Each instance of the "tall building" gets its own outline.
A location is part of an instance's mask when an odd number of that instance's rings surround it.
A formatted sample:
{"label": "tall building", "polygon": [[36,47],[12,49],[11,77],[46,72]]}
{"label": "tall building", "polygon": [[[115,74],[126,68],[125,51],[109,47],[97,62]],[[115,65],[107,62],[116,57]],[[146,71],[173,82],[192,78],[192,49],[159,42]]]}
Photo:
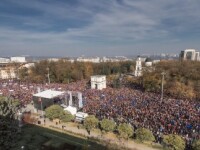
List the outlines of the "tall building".
{"label": "tall building", "polygon": [[181,51],[180,56],[179,56],[181,60],[187,60],[196,61],[200,61],[200,52],[199,52],[194,49],[185,49],[187,50]]}
{"label": "tall building", "polygon": [[142,75],[142,62],[140,57],[139,55],[136,61],[135,75],[137,77]]}

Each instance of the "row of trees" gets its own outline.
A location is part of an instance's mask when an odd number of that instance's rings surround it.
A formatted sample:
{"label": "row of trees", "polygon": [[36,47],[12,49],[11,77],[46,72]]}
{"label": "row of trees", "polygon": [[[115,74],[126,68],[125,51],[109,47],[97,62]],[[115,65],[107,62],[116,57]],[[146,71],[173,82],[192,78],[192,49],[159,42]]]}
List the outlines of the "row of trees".
{"label": "row of trees", "polygon": [[162,77],[161,73],[165,71],[165,76],[164,85],[165,93],[172,96],[176,98],[195,99],[200,99],[200,62],[188,61],[162,61],[154,66],[156,67],[150,71],[143,72],[143,76],[138,80],[134,82],[141,86],[144,90],[154,92],[160,92],[161,82]]}
{"label": "row of trees", "polygon": [[[110,132],[117,132],[119,138],[125,139],[127,140],[134,137],[139,141],[142,142],[150,141],[151,142],[155,141],[155,137],[151,131],[145,128],[138,128],[134,133],[134,129],[130,124],[124,123],[117,125],[113,120],[105,119],[104,119],[100,121],[93,115],[91,115],[86,118],[85,119],[83,125],[87,131],[89,135],[93,129],[98,128],[102,131],[102,134]],[[53,105],[46,109],[46,116],[52,120],[53,119],[62,119],[60,120],[64,122],[68,122],[70,121],[74,118],[71,114],[67,112],[63,112],[63,109],[58,105]],[[163,138],[163,146],[167,148],[167,149],[184,150],[186,145],[184,140],[183,138],[177,135],[172,134],[168,135],[164,135]],[[193,148],[194,150],[198,150],[200,146],[200,140],[198,140],[193,143]]]}
{"label": "row of trees", "polygon": [[[129,138],[133,138],[134,134],[137,141],[138,140],[140,142],[151,142],[155,141],[155,138],[151,131],[145,128],[138,128],[134,133],[134,131],[133,127],[128,124],[124,123],[120,124],[117,126],[114,121],[108,119],[104,119],[101,121],[100,121],[94,116],[89,116],[85,119],[84,124],[84,126],[88,132],[89,134],[91,130],[95,128],[99,128],[106,133],[109,132],[117,131],[119,138],[125,139],[128,140]],[[184,150],[185,148],[185,142],[180,136],[171,134],[169,135],[164,135],[162,145],[168,149],[177,150]],[[198,147],[199,145],[199,141],[195,141],[193,145],[194,149]]]}
{"label": "row of trees", "polygon": [[[161,88],[161,72],[166,72],[164,84],[165,89],[165,93],[172,96],[176,98],[190,98],[188,99],[200,98],[200,62],[186,61],[162,61],[154,65],[152,69],[144,69],[143,76],[138,79],[129,82],[136,84],[145,90],[155,92],[160,92]],[[59,60],[58,62],[48,61],[41,61],[35,64],[35,66],[30,69],[24,68],[19,71],[19,76],[21,80],[28,80],[34,82],[47,82],[48,78],[47,75],[49,71],[49,73],[51,82],[63,83],[67,83],[84,79],[89,79],[91,75],[101,74],[110,75],[124,74],[129,73],[133,73],[135,68],[135,62],[131,61],[123,62],[114,62],[98,63],[80,62],[76,62],[72,63],[68,61],[64,60]],[[113,87],[120,87],[120,83],[118,80],[114,80]]]}
{"label": "row of trees", "polygon": [[106,75],[116,74],[133,72],[134,70],[135,62],[130,61],[124,62],[104,62],[100,63],[80,62],[76,62],[72,63],[68,61],[64,60],[59,60],[58,62],[48,61],[44,60],[46,61],[41,61],[35,64],[36,65],[29,70],[26,68],[21,69],[19,72],[19,78],[22,80],[27,80],[35,82],[47,82],[47,77],[48,71],[49,71],[51,82],[63,83],[67,83],[79,80],[85,79],[89,79],[91,75],[103,74]]}

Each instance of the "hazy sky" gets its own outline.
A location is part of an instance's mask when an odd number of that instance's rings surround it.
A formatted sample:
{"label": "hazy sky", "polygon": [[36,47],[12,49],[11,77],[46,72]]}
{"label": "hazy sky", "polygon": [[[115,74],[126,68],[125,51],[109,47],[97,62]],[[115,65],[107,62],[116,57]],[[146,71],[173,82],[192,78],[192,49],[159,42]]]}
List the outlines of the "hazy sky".
{"label": "hazy sky", "polygon": [[200,49],[200,0],[0,0],[0,56],[13,55],[56,56],[77,56],[85,54],[91,56],[102,55],[129,55],[163,53],[177,53],[181,50],[188,48]]}

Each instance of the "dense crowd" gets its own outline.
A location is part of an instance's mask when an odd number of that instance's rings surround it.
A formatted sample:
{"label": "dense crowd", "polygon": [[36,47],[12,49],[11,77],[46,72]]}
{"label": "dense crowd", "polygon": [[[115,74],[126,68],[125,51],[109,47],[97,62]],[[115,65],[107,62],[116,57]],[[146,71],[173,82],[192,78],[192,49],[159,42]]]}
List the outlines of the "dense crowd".
{"label": "dense crowd", "polygon": [[106,118],[113,119],[117,123],[121,123],[125,122],[130,124],[136,129],[139,127],[144,127],[150,129],[156,137],[157,141],[161,140],[163,134],[168,134],[172,133],[181,135],[185,138],[187,142],[191,142],[192,140],[200,138],[200,102],[188,100],[174,99],[166,96],[161,102],[160,95],[155,93],[143,92],[134,88],[127,87],[123,86],[123,87],[117,89],[109,87],[100,91],[91,89],[87,85],[87,81],[83,80],[83,81],[76,82],[68,84],[59,84],[53,83],[49,85],[47,84],[37,84],[24,82],[14,81],[0,81],[0,93],[5,96],[10,96],[16,99],[19,99],[23,107],[32,101],[32,95],[36,93],[47,89],[51,89],[63,91],[69,90],[72,91],[81,91],[83,94],[83,111],[94,115],[100,119]]}

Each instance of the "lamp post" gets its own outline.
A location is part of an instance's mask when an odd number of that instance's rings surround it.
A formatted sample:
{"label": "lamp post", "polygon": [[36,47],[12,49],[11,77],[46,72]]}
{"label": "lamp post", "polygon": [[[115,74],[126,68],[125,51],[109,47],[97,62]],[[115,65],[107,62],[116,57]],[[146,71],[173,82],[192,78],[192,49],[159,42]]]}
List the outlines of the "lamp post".
{"label": "lamp post", "polygon": [[49,70],[49,66],[47,69],[48,73],[47,78],[48,76],[48,84],[50,84],[50,79]]}
{"label": "lamp post", "polygon": [[162,79],[161,92],[161,103],[163,99],[163,94],[164,82],[163,84],[164,80],[164,76],[167,74],[164,72],[162,72],[161,75],[162,75]]}

